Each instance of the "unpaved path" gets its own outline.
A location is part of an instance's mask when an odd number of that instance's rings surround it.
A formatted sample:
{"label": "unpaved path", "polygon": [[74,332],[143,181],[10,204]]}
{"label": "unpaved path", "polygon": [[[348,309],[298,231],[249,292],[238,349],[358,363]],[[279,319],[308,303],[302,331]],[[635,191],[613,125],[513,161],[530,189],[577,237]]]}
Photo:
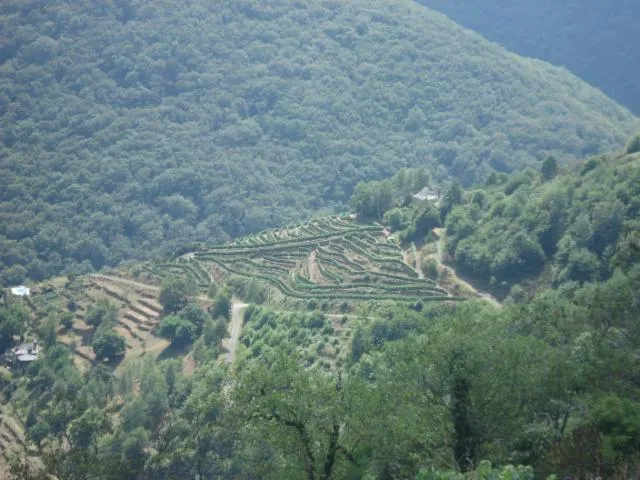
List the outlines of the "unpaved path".
{"label": "unpaved path", "polygon": [[460,278],[452,267],[444,264],[444,238],[446,233],[444,228],[438,228],[433,230],[438,237],[437,248],[437,260],[443,270],[446,270],[453,279],[464,288],[466,288],[477,296],[486,300],[496,307],[498,308],[502,308],[502,304],[494,297],[489,293],[480,291],[468,282]]}
{"label": "unpaved path", "polygon": [[314,250],[309,253],[308,260],[308,267],[309,279],[316,284],[320,283],[320,279],[321,277],[318,268],[316,254],[316,250]]}
{"label": "unpaved path", "polygon": [[425,276],[422,269],[422,259],[420,253],[417,249],[415,245],[416,244],[412,242],[411,247],[411,252],[412,252],[415,264],[414,268],[416,272],[417,272],[420,279],[424,279],[426,277]]}
{"label": "unpaved path", "polygon": [[243,324],[244,311],[248,306],[248,304],[242,303],[232,303],[230,329],[230,333],[227,345],[227,352],[226,359],[227,363],[232,364],[234,363],[236,355],[237,347]]}

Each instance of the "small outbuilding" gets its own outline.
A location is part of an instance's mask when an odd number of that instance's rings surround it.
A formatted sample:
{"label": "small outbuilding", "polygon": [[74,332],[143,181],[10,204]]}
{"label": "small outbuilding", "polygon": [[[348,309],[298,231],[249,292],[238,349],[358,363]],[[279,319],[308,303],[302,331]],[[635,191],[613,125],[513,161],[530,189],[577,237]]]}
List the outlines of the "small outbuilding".
{"label": "small outbuilding", "polygon": [[31,362],[37,360],[39,351],[38,343],[34,341],[30,343],[26,343],[19,345],[15,347],[11,350],[12,356],[12,360],[22,364]]}
{"label": "small outbuilding", "polygon": [[440,189],[436,188],[429,187],[425,187],[417,193],[413,195],[413,199],[420,201],[426,201],[424,200],[436,202],[440,199]]}
{"label": "small outbuilding", "polygon": [[19,286],[10,288],[12,295],[17,296],[23,297],[31,295],[30,294],[30,288],[27,287],[23,285]]}

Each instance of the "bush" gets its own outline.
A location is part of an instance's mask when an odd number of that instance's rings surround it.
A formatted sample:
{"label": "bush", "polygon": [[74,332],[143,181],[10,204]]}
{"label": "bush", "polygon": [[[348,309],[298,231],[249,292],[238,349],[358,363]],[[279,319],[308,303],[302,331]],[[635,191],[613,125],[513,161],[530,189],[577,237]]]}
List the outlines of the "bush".
{"label": "bush", "polygon": [[85,318],[85,322],[89,325],[97,328],[102,324],[113,325],[117,320],[117,314],[116,307],[108,301],[104,300],[99,302],[90,308]]}
{"label": "bush", "polygon": [[626,152],[629,154],[636,153],[640,152],[640,133],[636,135],[635,135],[628,143],[626,147]]}
{"label": "bush", "polygon": [[173,344],[182,345],[192,342],[197,336],[197,327],[191,322],[177,315],[169,315],[164,318],[160,324],[159,333],[164,338],[170,339]]}
{"label": "bush", "polygon": [[114,360],[124,355],[126,348],[126,343],[124,338],[120,335],[111,330],[104,329],[97,332],[92,342],[92,346],[97,360]]}
{"label": "bush", "polygon": [[72,312],[64,312],[61,316],[60,320],[60,324],[67,330],[71,329],[73,326],[74,320],[74,316]]}
{"label": "bush", "polygon": [[185,280],[173,277],[167,277],[163,282],[159,300],[163,307],[165,313],[169,314],[178,312],[186,306],[188,302],[188,287]]}

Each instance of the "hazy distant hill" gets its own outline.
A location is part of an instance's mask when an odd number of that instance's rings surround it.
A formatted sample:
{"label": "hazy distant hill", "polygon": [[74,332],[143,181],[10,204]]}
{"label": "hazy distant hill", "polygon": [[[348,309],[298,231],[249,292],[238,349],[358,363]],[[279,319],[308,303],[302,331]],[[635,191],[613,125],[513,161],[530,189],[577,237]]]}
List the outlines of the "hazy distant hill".
{"label": "hazy distant hill", "polygon": [[640,65],[637,60],[637,46],[640,42],[640,29],[637,24],[640,13],[640,3],[636,0],[534,0],[511,0],[507,2],[499,0],[416,0],[422,4],[445,13],[457,22],[478,32],[492,40],[519,54],[539,58],[557,65],[564,65],[582,78],[603,90],[606,94],[632,109],[640,114]]}
{"label": "hazy distant hill", "polygon": [[439,181],[453,174],[467,184],[485,177],[494,169],[505,171],[524,167],[551,153],[562,159],[619,148],[636,127],[636,119],[626,110],[564,70],[517,57],[409,0],[337,1],[250,0],[185,2],[118,0],[8,0],[0,3],[0,262],[2,282],[19,282],[26,276],[36,279],[61,272],[87,271],[127,259],[145,257],[190,241],[215,241],[299,219],[321,208],[343,208],[357,181],[388,176],[403,166],[430,166]]}

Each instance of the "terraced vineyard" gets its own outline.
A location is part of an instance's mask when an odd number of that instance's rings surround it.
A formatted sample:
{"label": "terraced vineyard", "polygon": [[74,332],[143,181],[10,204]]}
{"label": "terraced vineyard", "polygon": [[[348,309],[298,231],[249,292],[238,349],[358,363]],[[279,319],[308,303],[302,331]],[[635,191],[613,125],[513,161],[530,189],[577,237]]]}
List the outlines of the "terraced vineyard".
{"label": "terraced vineyard", "polygon": [[73,305],[74,318],[71,328],[58,327],[58,341],[73,349],[78,366],[84,368],[94,361],[94,353],[90,345],[93,328],[84,321],[89,309],[99,301],[106,299],[117,308],[117,323],[114,330],[125,338],[128,352],[137,357],[147,351],[165,348],[168,342],[155,336],[153,331],[159,320],[162,308],[158,301],[159,288],[116,276],[102,275],[92,275],[77,280],[73,283],[56,285],[52,282],[35,287],[31,299],[27,303],[35,319],[42,320],[51,312],[64,313]]}
{"label": "terraced vineyard", "polygon": [[329,301],[374,301],[387,300],[416,302],[461,300],[461,297],[451,296],[433,280],[419,278],[418,273],[404,262],[400,248],[385,237],[382,226],[375,224],[361,224],[347,217],[332,216],[277,230],[271,230],[237,240],[229,244],[206,248],[180,256],[168,263],[144,267],[152,276],[161,277],[171,274],[185,274],[199,287],[205,290],[212,280],[220,284],[232,276],[257,279],[268,285],[273,295],[299,299]]}

